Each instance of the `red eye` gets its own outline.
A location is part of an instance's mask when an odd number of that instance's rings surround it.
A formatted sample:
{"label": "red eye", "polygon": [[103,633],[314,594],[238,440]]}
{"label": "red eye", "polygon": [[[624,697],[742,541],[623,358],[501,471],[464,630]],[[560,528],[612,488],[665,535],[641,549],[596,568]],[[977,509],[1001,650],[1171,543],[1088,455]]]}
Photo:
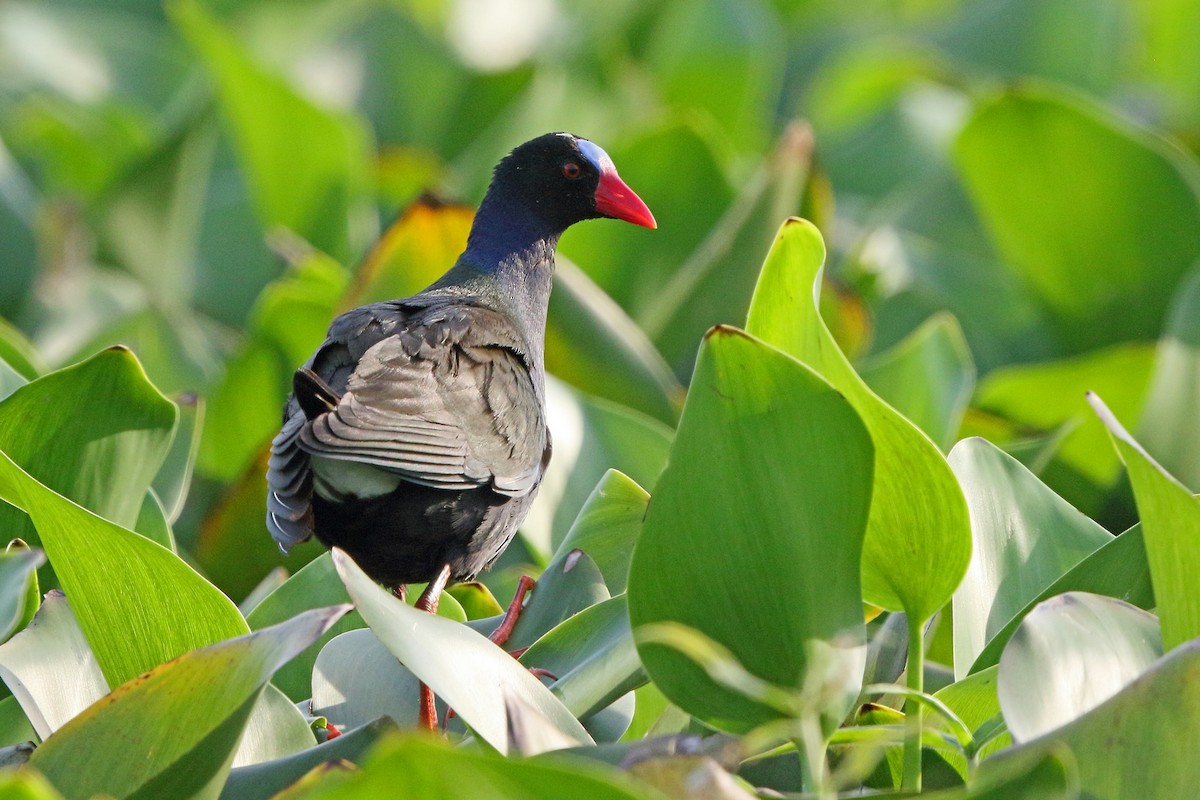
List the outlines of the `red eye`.
{"label": "red eye", "polygon": [[563,164],[562,171],[564,176],[570,180],[576,180],[581,176],[582,172],[580,165],[573,161],[569,161]]}

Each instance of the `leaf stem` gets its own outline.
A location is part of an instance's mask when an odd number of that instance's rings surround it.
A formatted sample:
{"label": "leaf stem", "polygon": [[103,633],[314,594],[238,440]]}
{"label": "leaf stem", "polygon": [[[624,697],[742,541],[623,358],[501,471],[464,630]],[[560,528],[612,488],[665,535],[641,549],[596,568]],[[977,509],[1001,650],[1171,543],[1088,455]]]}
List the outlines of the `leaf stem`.
{"label": "leaf stem", "polygon": [[[906,725],[906,735],[904,749],[904,767],[902,787],[905,791],[920,792],[922,787],[922,759],[921,736],[923,720],[923,704],[913,697],[909,697],[905,702]],[[924,681],[924,625],[922,621],[914,620],[910,615],[908,630],[907,687],[915,693],[922,693]]]}

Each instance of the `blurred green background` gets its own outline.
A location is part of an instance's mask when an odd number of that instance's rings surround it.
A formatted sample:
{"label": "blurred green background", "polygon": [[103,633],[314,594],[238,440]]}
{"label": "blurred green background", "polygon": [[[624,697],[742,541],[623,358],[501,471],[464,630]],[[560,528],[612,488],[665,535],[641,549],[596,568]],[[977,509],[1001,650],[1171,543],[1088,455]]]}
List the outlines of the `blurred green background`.
{"label": "blurred green background", "polygon": [[[158,387],[189,403],[177,449],[199,448],[189,497],[174,519],[178,542],[217,583],[239,599],[281,559],[263,528],[263,449],[276,429],[291,370],[307,356],[335,312],[368,300],[417,292],[453,261],[495,162],[517,143],[549,130],[568,130],[600,142],[660,221],[656,233],[600,221],[578,226],[563,237],[548,349],[557,462],[511,562],[544,560],[606,467],[618,467],[652,490],[703,331],[719,321],[742,325],[760,263],[779,224],[790,213],[812,218],[831,246],[824,301],[828,323],[879,393],[917,421],[929,406],[954,408],[962,430],[927,430],[944,449],[960,435],[983,434],[1020,457],[1066,498],[1117,531],[1135,516],[1115,455],[1083,399],[1094,388],[1180,480],[1200,485],[1200,442],[1189,441],[1200,406],[1200,296],[1193,268],[1200,251],[1200,5],[1186,0],[809,0],[393,0],[180,0],[0,1],[0,318],[0,392],[118,342],[131,346]],[[315,551],[303,549],[285,563],[293,570]]]}

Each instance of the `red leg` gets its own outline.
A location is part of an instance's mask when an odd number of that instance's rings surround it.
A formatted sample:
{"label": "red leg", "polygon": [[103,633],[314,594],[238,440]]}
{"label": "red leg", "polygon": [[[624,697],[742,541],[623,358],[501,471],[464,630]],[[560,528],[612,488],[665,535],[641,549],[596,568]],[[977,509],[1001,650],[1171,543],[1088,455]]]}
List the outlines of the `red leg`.
{"label": "red leg", "polygon": [[501,622],[487,638],[499,646],[503,646],[509,639],[522,611],[524,600],[529,591],[536,587],[536,582],[528,576],[521,576],[513,599],[507,609]]}
{"label": "red leg", "polygon": [[[416,602],[415,607],[420,610],[436,614],[441,594],[450,577],[451,571],[450,564],[445,564],[442,568],[435,579],[431,581]],[[420,683],[420,694],[419,726],[427,730],[434,731],[438,730],[438,721],[434,695],[431,689],[423,683]]]}
{"label": "red leg", "polygon": [[391,588],[392,595],[402,602],[406,602],[407,593],[405,584],[399,584]]}

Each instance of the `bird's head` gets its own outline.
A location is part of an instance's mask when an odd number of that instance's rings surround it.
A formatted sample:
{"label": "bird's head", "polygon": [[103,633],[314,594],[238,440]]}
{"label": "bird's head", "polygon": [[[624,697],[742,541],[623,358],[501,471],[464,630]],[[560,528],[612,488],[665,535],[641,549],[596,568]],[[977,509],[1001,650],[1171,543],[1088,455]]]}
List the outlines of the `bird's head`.
{"label": "bird's head", "polygon": [[603,217],[619,219],[650,228],[658,227],[654,217],[643,201],[621,179],[612,160],[602,148],[590,141],[567,133],[549,133],[516,147],[496,168],[492,189],[503,187],[506,195],[517,200],[561,230],[579,221]]}

